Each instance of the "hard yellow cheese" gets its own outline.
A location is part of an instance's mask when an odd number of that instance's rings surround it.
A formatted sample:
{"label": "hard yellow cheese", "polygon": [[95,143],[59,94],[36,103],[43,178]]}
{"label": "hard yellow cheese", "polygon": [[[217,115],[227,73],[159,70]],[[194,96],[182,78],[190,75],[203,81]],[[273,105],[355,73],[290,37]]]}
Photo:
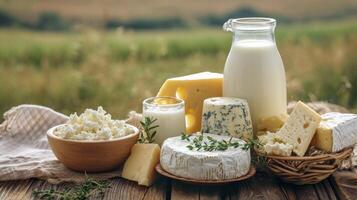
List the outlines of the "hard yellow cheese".
{"label": "hard yellow cheese", "polygon": [[125,163],[123,168],[122,177],[129,180],[136,181],[140,185],[150,186],[155,180],[157,176],[155,169],[155,166],[159,163],[160,157],[160,148],[158,144],[135,144],[131,150],[131,154]]}
{"label": "hard yellow cheese", "polygon": [[304,156],[305,153],[310,143],[321,120],[320,115],[303,103],[299,101],[294,108],[291,114],[284,125],[278,132],[274,134],[274,137],[284,143],[293,145],[293,152],[299,156]]}
{"label": "hard yellow cheese", "polygon": [[[258,132],[275,132],[279,131],[281,127],[282,127],[289,116],[286,114],[281,114],[279,115],[262,118],[259,121],[257,126]],[[260,135],[259,133],[258,135]]]}
{"label": "hard yellow cheese", "polygon": [[222,96],[222,89],[223,75],[218,73],[203,72],[200,73],[179,77],[167,79],[160,89],[157,96],[171,96],[180,98],[185,101],[186,121],[187,133],[193,133],[201,130],[201,122],[203,102],[206,99],[212,97],[218,97]]}

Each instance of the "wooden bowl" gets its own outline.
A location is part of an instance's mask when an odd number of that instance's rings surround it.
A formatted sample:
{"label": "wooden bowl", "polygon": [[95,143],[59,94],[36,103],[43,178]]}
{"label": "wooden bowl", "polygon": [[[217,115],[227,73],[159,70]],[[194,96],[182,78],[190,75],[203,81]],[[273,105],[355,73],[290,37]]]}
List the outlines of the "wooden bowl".
{"label": "wooden bowl", "polygon": [[111,170],[117,167],[123,163],[127,158],[133,145],[137,142],[139,135],[139,131],[135,126],[130,125],[135,131],[135,133],[119,138],[111,140],[91,141],[85,141],[71,140],[63,139],[58,137],[53,134],[54,130],[60,126],[64,126],[62,125],[56,126],[52,128],[47,131],[47,138],[52,150],[57,158],[67,167],[73,170],[83,172],[102,172]]}
{"label": "wooden bowl", "polygon": [[284,181],[295,184],[300,185],[311,184],[315,184],[325,179],[338,169],[342,161],[350,157],[352,152],[352,148],[347,148],[338,152],[326,154],[317,155],[313,156],[306,156],[302,157],[294,156],[285,157],[279,156],[266,156],[266,165],[269,170],[275,175]]}

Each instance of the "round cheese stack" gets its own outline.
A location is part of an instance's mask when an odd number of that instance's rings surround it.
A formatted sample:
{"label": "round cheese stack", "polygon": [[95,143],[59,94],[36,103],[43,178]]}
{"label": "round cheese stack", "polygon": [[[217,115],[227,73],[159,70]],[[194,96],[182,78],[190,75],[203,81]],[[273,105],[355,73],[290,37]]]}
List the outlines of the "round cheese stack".
{"label": "round cheese stack", "polygon": [[222,135],[229,135],[243,139],[247,141],[248,139],[253,137],[253,130],[251,118],[249,109],[247,101],[243,99],[226,97],[215,97],[204,100],[203,108],[202,123],[202,132],[207,133]]}
{"label": "round cheese stack", "polygon": [[[192,143],[186,140],[182,140],[180,136],[166,139],[162,146],[160,158],[160,164],[164,170],[172,174],[180,177],[198,180],[223,180],[237,178],[247,174],[249,170],[251,161],[250,152],[242,149],[239,147],[235,148],[231,147],[224,151],[215,151],[209,152],[202,149],[198,151],[195,149],[191,150],[186,146]],[[210,134],[204,134],[204,141],[207,141],[207,135],[219,141],[223,139],[227,141],[232,137],[226,136],[222,136]],[[238,142],[245,145],[244,141],[237,138],[232,138],[232,142]],[[190,137],[190,141],[199,136],[198,134],[197,134]]]}

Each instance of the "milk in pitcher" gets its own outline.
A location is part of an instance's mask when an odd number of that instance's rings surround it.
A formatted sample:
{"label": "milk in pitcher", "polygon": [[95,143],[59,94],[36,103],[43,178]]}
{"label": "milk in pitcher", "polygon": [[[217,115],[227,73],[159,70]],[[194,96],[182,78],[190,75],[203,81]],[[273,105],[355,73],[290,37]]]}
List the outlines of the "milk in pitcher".
{"label": "milk in pitcher", "polygon": [[232,45],[225,64],[224,73],[223,96],[242,98],[247,99],[252,117],[253,126],[256,132],[257,122],[262,118],[282,114],[286,114],[287,110],[287,94],[285,72],[283,63],[275,42],[274,35],[274,30],[276,22],[274,19],[266,18],[242,18],[230,20],[225,24],[224,28],[234,33]]}

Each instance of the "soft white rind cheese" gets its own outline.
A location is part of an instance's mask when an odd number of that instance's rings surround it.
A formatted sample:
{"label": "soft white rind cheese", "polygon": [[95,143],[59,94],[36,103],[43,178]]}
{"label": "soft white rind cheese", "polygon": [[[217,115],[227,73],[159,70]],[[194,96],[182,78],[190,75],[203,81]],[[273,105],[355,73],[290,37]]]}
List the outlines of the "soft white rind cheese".
{"label": "soft white rind cheese", "polygon": [[108,140],[117,138],[125,136],[134,133],[134,129],[129,126],[122,120],[112,120],[111,115],[106,112],[102,107],[98,107],[98,110],[86,109],[84,113],[79,116],[75,113],[70,115],[69,120],[66,124],[57,128],[53,133],[55,135],[59,137],[64,139],[79,140]]}
{"label": "soft white rind cheese", "polygon": [[357,114],[348,114],[332,112],[333,113],[327,113],[322,115],[322,120],[318,128],[313,141],[312,144],[318,148],[322,149],[326,151],[330,151],[335,152],[341,150],[346,147],[353,146],[351,145],[357,144]]}
{"label": "soft white rind cheese", "polygon": [[221,97],[213,97],[205,100],[203,105],[202,126],[202,132],[220,135],[230,135],[247,141],[248,139],[253,137],[253,131],[251,118],[247,101],[242,99],[237,98]]}
{"label": "soft white rind cheese", "polygon": [[[186,147],[190,142],[183,140],[179,137],[168,138],[163,144],[161,150],[160,163],[164,170],[176,176],[198,180],[222,180],[236,178],[244,175],[248,173],[250,166],[251,159],[250,155],[250,151],[243,150],[239,147],[237,148],[231,147],[224,151],[217,151],[209,152],[201,150],[200,151],[194,150],[190,150]],[[222,136],[210,134],[204,134],[219,140],[223,139],[228,141],[231,138],[228,136]],[[246,143],[244,141],[233,137],[233,141],[237,141],[242,143]],[[198,137],[198,134],[190,137],[192,142],[193,137]]]}

